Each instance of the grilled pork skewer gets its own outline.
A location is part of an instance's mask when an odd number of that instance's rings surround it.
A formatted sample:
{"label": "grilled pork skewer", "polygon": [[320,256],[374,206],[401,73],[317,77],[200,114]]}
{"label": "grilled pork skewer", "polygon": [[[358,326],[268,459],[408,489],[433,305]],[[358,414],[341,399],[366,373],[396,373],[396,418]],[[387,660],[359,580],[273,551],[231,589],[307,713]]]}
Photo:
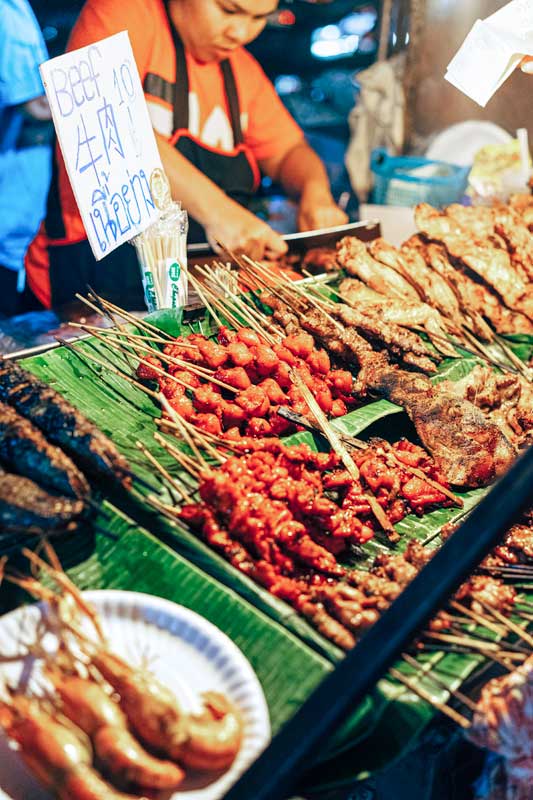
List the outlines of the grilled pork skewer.
{"label": "grilled pork skewer", "polygon": [[23,531],[27,533],[50,533],[66,531],[78,522],[85,510],[85,504],[80,500],[74,500],[63,497],[50,495],[30,479],[17,475],[5,472],[0,469],[0,531],[5,532]]}
{"label": "grilled pork skewer", "polygon": [[347,278],[342,281],[339,288],[339,298],[366,315],[406,328],[418,326],[424,329],[436,349],[444,355],[451,357],[457,357],[457,352],[453,346],[446,341],[447,332],[439,312],[425,303],[409,303],[387,297],[371,290],[358,280],[353,278]]}
{"label": "grilled pork skewer", "polygon": [[10,406],[0,403],[0,462],[17,473],[37,482],[44,487],[67,497],[82,499],[90,496],[90,488],[84,476],[70,459],[58,448],[48,443],[42,433],[28,420],[22,417]]}
{"label": "grilled pork skewer", "polygon": [[130,470],[127,462],[114,445],[101,431],[55,390],[15,363],[5,360],[0,363],[0,400],[12,406],[41,430],[50,442],[59,446],[74,459],[81,468],[94,475],[106,479],[111,478],[125,485],[130,485]]}
{"label": "grilled pork skewer", "polygon": [[[371,390],[403,407],[410,417],[424,446],[432,455],[439,470],[450,484],[457,487],[475,487],[487,485],[508,468],[516,456],[516,451],[497,425],[487,420],[481,411],[468,401],[458,399],[438,385],[434,386],[426,376],[407,372],[390,365],[386,353],[374,351],[369,343],[359,336],[353,328],[340,328],[319,311],[314,310],[298,316],[299,324],[321,342],[332,355],[353,364],[354,359],[360,368],[356,384],[359,391]],[[262,299],[275,309],[279,319],[292,316],[285,305],[276,298],[263,294]]]}
{"label": "grilled pork skewer", "polygon": [[381,294],[385,294],[398,299],[416,303],[420,302],[420,297],[416,289],[401,275],[393,269],[375,260],[368,251],[365,244],[354,237],[344,237],[338,244],[338,253],[337,258],[340,264],[350,276],[358,278],[371,288]]}
{"label": "grilled pork skewer", "polygon": [[427,373],[436,373],[436,367],[432,360],[440,361],[440,356],[429,351],[420,337],[415,333],[407,329],[381,319],[374,318],[345,304],[340,303],[335,305],[330,312],[332,316],[342,322],[345,326],[354,328],[366,338],[376,342],[378,346],[383,343],[392,354],[404,363]]}

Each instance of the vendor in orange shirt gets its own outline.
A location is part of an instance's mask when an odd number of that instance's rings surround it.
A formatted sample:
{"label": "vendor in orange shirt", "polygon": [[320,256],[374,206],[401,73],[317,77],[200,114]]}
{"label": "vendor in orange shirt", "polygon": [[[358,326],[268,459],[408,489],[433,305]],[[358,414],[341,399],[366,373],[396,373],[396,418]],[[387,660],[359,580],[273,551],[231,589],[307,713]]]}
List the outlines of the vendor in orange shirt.
{"label": "vendor in orange shirt", "polygon": [[[324,165],[305,141],[302,131],[287,111],[257,61],[243,48],[263,31],[268,17],[277,7],[276,0],[100,0],[87,0],[70,38],[68,50],[76,49],[123,30],[128,30],[165,171],[169,179],[173,198],[180,199],[190,216],[190,241],[220,240],[232,250],[245,252],[255,258],[274,258],[284,253],[287,245],[278,234],[245,207],[259,186],[261,172],[280,182],[288,193],[300,199],[298,223],[301,230],[330,227],[346,223],[347,217],[334,203]],[[85,293],[87,284],[118,302],[135,286],[141,286],[134,248],[126,244],[100,262],[94,261],[62,161],[58,154],[57,172],[49,195],[47,217],[41,231],[29,250],[26,262],[29,287],[46,308],[70,302],[77,291]]]}

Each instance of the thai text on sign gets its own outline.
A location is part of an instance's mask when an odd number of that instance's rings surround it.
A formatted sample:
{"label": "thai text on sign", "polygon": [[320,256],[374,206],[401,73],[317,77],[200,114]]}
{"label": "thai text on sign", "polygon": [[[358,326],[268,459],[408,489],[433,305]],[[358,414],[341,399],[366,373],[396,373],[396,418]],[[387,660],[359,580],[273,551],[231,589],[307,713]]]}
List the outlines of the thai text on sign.
{"label": "thai text on sign", "polygon": [[154,169],[161,168],[161,162],[128,35],[125,31],[46,62],[40,68],[66,168],[92,250],[98,261],[120,245],[143,231],[160,216],[150,191],[150,177]]}

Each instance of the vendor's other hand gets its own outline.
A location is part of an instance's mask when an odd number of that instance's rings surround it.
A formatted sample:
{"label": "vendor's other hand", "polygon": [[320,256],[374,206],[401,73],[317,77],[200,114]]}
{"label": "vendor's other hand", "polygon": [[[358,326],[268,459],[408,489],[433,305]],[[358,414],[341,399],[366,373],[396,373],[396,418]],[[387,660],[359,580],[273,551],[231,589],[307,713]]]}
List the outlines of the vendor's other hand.
{"label": "vendor's other hand", "polygon": [[533,74],[533,57],[527,56],[522,59],[521,65],[520,63],[521,70],[525,73],[529,74]]}
{"label": "vendor's other hand", "polygon": [[287,250],[287,245],[280,235],[259,218],[236,203],[232,202],[224,207],[223,211],[213,223],[206,226],[206,231],[211,242],[217,242],[235,253],[243,253],[255,260],[275,260],[283,255]]}
{"label": "vendor's other hand", "polygon": [[348,221],[348,215],[336,205],[330,192],[321,187],[316,188],[311,187],[303,191],[300,202],[298,216],[298,226],[300,231],[324,229],[330,228],[346,224]]}

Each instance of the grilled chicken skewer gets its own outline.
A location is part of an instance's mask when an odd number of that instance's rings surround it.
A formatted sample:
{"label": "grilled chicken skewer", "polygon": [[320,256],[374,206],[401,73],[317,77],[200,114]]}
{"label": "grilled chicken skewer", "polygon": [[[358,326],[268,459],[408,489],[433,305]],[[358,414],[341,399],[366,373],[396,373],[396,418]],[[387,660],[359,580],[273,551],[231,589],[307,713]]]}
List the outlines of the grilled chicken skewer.
{"label": "grilled chicken skewer", "polygon": [[533,320],[533,290],[514,267],[507,251],[495,246],[491,242],[475,240],[450,217],[440,213],[427,204],[420,204],[415,211],[415,219],[419,228],[425,236],[443,244],[452,259],[456,260],[494,289],[508,307],[525,315],[528,319]]}
{"label": "grilled chicken skewer", "polygon": [[5,360],[0,363],[0,400],[12,406],[42,431],[49,441],[60,447],[73,458],[80,467],[95,476],[105,479],[111,479],[128,486],[130,482],[130,470],[127,462],[114,445],[101,431],[55,390],[15,363]]}

